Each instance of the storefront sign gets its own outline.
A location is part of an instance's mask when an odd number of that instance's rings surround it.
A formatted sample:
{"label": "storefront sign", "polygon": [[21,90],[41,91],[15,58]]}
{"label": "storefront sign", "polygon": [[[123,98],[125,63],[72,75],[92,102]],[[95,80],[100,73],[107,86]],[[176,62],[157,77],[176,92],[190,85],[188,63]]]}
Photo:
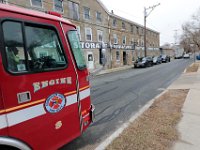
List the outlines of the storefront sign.
{"label": "storefront sign", "polygon": [[117,49],[130,50],[134,50],[134,46],[132,45],[118,45],[114,44],[116,45],[110,45],[110,48],[113,49]]}
{"label": "storefront sign", "polygon": [[95,42],[81,42],[81,45],[82,49],[100,49],[101,47],[101,43]]}
{"label": "storefront sign", "polygon": [[[119,49],[128,50],[132,50],[136,49],[134,47],[134,45],[125,45],[111,44],[110,45],[107,43],[103,43],[103,48]],[[82,49],[100,49],[102,47],[102,43],[96,42],[81,42],[81,45]]]}

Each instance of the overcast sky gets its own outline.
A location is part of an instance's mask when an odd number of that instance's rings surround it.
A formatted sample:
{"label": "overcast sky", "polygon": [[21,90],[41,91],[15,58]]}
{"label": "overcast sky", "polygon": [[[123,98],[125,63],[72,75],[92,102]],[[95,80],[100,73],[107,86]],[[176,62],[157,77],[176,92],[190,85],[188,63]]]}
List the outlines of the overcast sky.
{"label": "overcast sky", "polygon": [[110,10],[114,10],[114,14],[121,16],[138,23],[142,25],[144,24],[144,7],[148,8],[150,6],[160,3],[147,18],[147,27],[148,27],[159,32],[160,32],[160,43],[161,45],[165,43],[174,43],[175,41],[174,34],[175,36],[175,30],[177,30],[177,34],[180,35],[181,33],[181,27],[184,22],[191,20],[191,16],[200,8],[200,1],[198,0],[101,0],[106,7]]}

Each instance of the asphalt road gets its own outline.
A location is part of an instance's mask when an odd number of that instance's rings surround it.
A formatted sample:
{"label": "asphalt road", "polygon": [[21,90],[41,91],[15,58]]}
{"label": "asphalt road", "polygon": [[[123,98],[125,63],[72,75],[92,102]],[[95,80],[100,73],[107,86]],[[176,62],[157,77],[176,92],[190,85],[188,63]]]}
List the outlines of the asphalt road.
{"label": "asphalt road", "polygon": [[155,66],[149,68],[139,69],[131,69],[124,71],[117,72],[98,76],[91,80],[91,95],[92,101],[96,108],[96,121],[84,132],[82,136],[76,139],[63,147],[61,150],[74,150],[79,149],[83,150],[94,149],[103,141],[132,116],[143,106],[150,100],[167,88],[174,80],[176,80],[188,65],[191,64],[192,60],[180,59],[171,62]]}

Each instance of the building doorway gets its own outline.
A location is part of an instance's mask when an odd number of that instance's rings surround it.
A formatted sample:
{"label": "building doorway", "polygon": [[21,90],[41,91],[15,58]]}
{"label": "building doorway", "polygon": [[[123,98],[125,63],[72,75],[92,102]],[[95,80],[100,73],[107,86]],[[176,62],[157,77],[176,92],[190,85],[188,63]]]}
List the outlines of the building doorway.
{"label": "building doorway", "polygon": [[123,51],[123,65],[127,65],[127,55],[126,51]]}
{"label": "building doorway", "polygon": [[93,53],[92,52],[88,52],[87,55],[88,69],[91,69],[89,70],[94,69],[94,60]]}

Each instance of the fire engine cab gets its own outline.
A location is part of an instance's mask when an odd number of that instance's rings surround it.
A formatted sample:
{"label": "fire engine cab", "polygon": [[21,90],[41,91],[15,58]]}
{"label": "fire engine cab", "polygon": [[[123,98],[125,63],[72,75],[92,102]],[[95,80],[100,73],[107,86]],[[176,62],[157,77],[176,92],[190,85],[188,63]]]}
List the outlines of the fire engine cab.
{"label": "fire engine cab", "polygon": [[46,13],[23,9],[15,6],[11,6],[4,4],[0,4],[0,149],[43,150],[55,150],[81,135],[82,132],[86,130],[94,118],[94,107],[91,103],[90,96],[90,88],[88,78],[88,72],[83,53],[80,47],[79,38],[75,26],[55,13],[52,12]]}

